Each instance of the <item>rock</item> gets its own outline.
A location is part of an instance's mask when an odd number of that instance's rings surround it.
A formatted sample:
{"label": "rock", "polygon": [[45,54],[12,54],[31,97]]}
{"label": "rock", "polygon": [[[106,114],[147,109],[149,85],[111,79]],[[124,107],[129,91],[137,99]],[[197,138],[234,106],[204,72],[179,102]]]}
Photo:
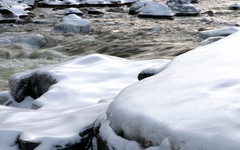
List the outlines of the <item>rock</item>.
{"label": "rock", "polygon": [[120,7],[115,7],[117,8],[110,8],[105,11],[110,12],[122,13],[126,13],[127,11]]}
{"label": "rock", "polygon": [[201,22],[209,24],[213,22],[214,21],[207,18],[203,18],[199,21]]}
{"label": "rock", "polygon": [[66,33],[70,32],[77,33],[87,33],[91,31],[91,24],[89,20],[83,19],[80,17],[74,14],[69,14],[71,15],[66,16],[63,18],[62,19],[59,23],[55,25],[54,30],[60,32]]}
{"label": "rock", "polygon": [[18,21],[19,19],[18,15],[17,15],[8,9],[2,8],[0,8],[0,23],[14,23]]}
{"label": "rock", "polygon": [[65,15],[75,14],[79,16],[82,16],[83,15],[83,11],[82,13],[79,9],[75,8],[68,8],[67,10],[66,8]]}
{"label": "rock", "polygon": [[238,31],[240,31],[240,28],[238,27],[228,27],[230,28],[217,29],[211,30],[201,31],[199,34],[199,38],[206,39],[210,37],[223,36],[227,36],[234,33]]}
{"label": "rock", "polygon": [[187,0],[168,0],[167,3],[168,7],[169,7],[177,14],[175,15],[184,16],[196,16],[201,14],[201,10],[195,7],[194,5],[190,4],[191,3]]}
{"label": "rock", "polygon": [[171,9],[169,9],[166,5],[155,2],[144,2],[140,1],[131,6],[129,10],[129,14],[138,14],[138,17],[149,18],[162,18],[173,19],[174,14]]}
{"label": "rock", "polygon": [[199,3],[199,0],[190,0],[190,3]]}
{"label": "rock", "polygon": [[230,10],[240,10],[240,4],[236,3],[231,5],[227,8]]}
{"label": "rock", "polygon": [[214,17],[214,12],[210,10],[208,11],[206,11],[201,14],[207,14],[207,15],[212,17],[213,15]]}
{"label": "rock", "polygon": [[44,47],[47,43],[47,42],[44,36],[39,34],[23,32],[7,32],[0,34],[0,44],[8,45],[9,44],[14,44],[19,46],[23,48],[24,49],[38,49]]}
{"label": "rock", "polygon": [[95,8],[89,8],[88,10],[88,14],[100,15],[105,14],[99,10]]}
{"label": "rock", "polygon": [[[56,79],[52,78],[51,75],[43,73],[44,72],[34,72],[30,74],[29,74],[26,76],[23,75],[23,73],[16,74],[12,76],[9,80],[9,85],[11,92],[12,95],[17,102],[21,102],[25,97],[30,96],[35,99],[38,98],[47,91],[50,86],[56,83]],[[24,78],[21,78],[22,77]]]}
{"label": "rock", "polygon": [[225,37],[223,36],[218,36],[214,37],[210,37],[201,42],[200,45],[207,45],[222,39]]}

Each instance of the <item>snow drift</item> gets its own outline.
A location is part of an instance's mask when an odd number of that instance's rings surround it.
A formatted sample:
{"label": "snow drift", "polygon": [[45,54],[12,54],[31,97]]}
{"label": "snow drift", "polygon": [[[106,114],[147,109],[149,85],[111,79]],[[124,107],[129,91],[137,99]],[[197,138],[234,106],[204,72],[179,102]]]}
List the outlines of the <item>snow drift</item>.
{"label": "snow drift", "polygon": [[238,150],[240,146],[240,107],[239,103],[240,95],[239,91],[240,87],[240,60],[239,62],[240,51],[239,47],[240,31],[232,35],[214,43],[194,50],[177,57],[164,68],[161,72],[154,76],[147,78],[124,89],[114,100],[110,105],[107,111],[107,118],[110,122],[110,126],[117,133],[128,139],[137,141],[146,147],[153,146],[164,146],[170,149],[177,150]]}

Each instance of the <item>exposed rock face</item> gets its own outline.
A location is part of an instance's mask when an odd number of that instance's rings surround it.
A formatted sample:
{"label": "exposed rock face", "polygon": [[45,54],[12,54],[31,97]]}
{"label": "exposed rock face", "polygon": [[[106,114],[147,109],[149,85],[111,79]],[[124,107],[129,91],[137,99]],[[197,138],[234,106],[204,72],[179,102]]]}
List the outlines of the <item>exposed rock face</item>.
{"label": "exposed rock face", "polygon": [[60,22],[61,23],[56,24],[54,28],[55,31],[66,33],[70,32],[77,33],[87,33],[91,31],[91,25],[90,21],[86,20],[87,19],[82,19],[82,18],[74,14],[70,14],[70,15],[64,17]]}
{"label": "exposed rock face", "polygon": [[25,78],[19,78],[22,74],[23,73],[16,74],[12,76],[9,80],[9,85],[11,92],[12,95],[17,102],[19,102],[23,101],[25,97],[30,96],[34,98],[35,99],[39,97],[47,91],[50,86],[56,83],[56,80],[49,75],[49,74],[41,72],[33,72],[35,73],[31,73],[27,76],[22,76]]}
{"label": "exposed rock face", "polygon": [[173,13],[171,9],[169,9],[166,5],[154,2],[148,2],[140,1],[131,6],[129,10],[129,14],[138,14],[138,17],[147,18],[163,18],[172,19],[175,14]]}
{"label": "exposed rock face", "polygon": [[200,9],[196,8],[194,5],[190,4],[191,3],[187,0],[168,0],[167,3],[167,5],[177,14],[175,15],[186,16],[195,16],[200,15],[201,12]]}
{"label": "exposed rock face", "polygon": [[14,13],[8,9],[2,8],[0,10],[0,23],[14,23],[18,21],[19,19],[19,17]]}

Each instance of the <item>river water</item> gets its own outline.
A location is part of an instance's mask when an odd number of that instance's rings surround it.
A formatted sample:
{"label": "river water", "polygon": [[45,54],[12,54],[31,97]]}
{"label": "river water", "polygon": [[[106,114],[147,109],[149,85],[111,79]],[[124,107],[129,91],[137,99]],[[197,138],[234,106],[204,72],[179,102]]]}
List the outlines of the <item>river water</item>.
{"label": "river water", "polygon": [[[52,30],[54,26],[64,15],[64,9],[59,9],[55,10],[51,8],[36,8],[30,12],[33,20],[43,21],[47,24],[35,24],[31,23],[23,25],[15,24],[8,24],[0,25],[0,33],[9,32],[17,33],[22,32],[42,34],[47,39],[47,43],[42,49],[34,49],[28,48],[14,44],[6,45],[0,45],[0,91],[8,89],[8,79],[12,74],[23,71],[61,62],[85,55],[95,53],[99,53],[123,57],[129,59],[155,59],[167,58],[171,59],[178,55],[182,54],[199,46],[199,42],[198,35],[199,31],[210,29],[223,28],[229,26],[234,26],[240,24],[240,11],[233,11],[227,9],[229,5],[239,2],[239,0],[201,0],[196,6],[201,9],[203,14],[197,17],[177,17],[173,20],[149,19],[143,19],[127,14],[128,7],[122,7],[124,12],[108,12],[115,8],[103,7],[99,7],[98,9],[105,13],[102,15],[85,15],[82,17],[91,21],[94,30],[88,34],[65,34],[54,32]],[[213,21],[210,23],[200,22],[203,17]],[[214,16],[210,16],[205,12],[210,10],[214,12]],[[165,3],[166,2],[161,0],[157,2]],[[83,11],[86,8],[79,8]]]}

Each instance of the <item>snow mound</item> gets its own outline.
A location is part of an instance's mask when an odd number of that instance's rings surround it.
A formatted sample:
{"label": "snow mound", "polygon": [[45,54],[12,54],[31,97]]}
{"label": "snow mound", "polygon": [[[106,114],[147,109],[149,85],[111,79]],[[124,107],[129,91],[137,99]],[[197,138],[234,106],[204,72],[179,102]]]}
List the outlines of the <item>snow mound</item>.
{"label": "snow mound", "polygon": [[7,45],[14,44],[19,46],[23,48],[24,49],[38,49],[44,47],[47,43],[47,42],[44,36],[40,34],[31,33],[23,32],[7,32],[0,34],[0,45]]}
{"label": "snow mound", "polygon": [[97,54],[94,54],[83,57],[61,64],[42,68],[13,75],[9,81],[12,94],[18,101],[22,101],[25,97],[30,96],[37,99],[33,102],[34,106],[35,107],[43,109],[59,109],[73,107],[81,107],[96,103],[100,100],[110,99],[117,95],[120,90],[137,81],[137,75],[141,70],[165,61],[161,60],[137,61],[132,61],[115,57]]}
{"label": "snow mound", "polygon": [[123,90],[113,101],[110,105],[107,111],[107,118],[110,122],[110,126],[119,134],[128,139],[137,141],[146,147],[153,146],[159,146],[168,143],[172,149],[191,150],[238,150],[240,146],[240,122],[239,118],[240,114],[240,107],[239,103],[240,95],[239,91],[240,87],[240,63],[239,58],[240,52],[238,47],[240,36],[240,32],[238,32],[212,44],[198,48],[177,57],[167,65],[167,67],[155,76],[145,79],[130,86]]}
{"label": "snow mound", "polygon": [[202,31],[199,33],[199,38],[206,39],[210,37],[223,36],[227,36],[236,32],[240,31],[240,28],[238,27],[229,27],[227,28],[217,29]]}
{"label": "snow mound", "polygon": [[79,33],[87,33],[91,31],[91,24],[89,20],[83,19],[75,14],[70,14],[70,15],[63,17],[61,21],[59,22],[61,23],[56,24],[54,28],[55,31],[66,33],[68,32]]}

